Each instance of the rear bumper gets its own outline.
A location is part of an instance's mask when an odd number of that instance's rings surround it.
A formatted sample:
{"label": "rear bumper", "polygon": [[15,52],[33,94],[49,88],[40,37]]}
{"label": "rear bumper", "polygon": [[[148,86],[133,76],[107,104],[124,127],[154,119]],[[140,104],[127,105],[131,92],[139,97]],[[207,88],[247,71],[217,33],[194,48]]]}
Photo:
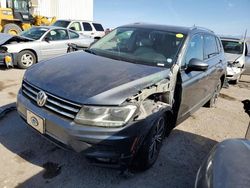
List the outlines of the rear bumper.
{"label": "rear bumper", "polygon": [[21,91],[19,91],[17,104],[17,108],[18,112],[22,118],[26,121],[27,117],[27,109],[40,117],[45,118],[45,134],[42,135],[47,138],[51,141],[62,147],[66,148],[71,149],[77,152],[83,152],[87,158],[94,162],[100,162],[116,164],[129,163],[139,147],[140,143],[144,138],[152,127],[148,127],[152,124],[148,122],[153,120],[157,114],[157,113],[143,120],[139,121],[134,121],[125,126],[121,128],[103,128],[77,124],[73,121],[56,114],[46,109],[38,107],[35,103],[31,101],[24,96]]}

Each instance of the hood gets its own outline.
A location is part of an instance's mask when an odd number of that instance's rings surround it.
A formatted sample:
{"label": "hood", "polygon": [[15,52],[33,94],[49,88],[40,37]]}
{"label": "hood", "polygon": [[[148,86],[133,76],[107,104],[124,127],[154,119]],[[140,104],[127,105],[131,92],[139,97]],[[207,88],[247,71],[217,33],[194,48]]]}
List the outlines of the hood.
{"label": "hood", "polygon": [[26,38],[26,37],[19,36],[9,35],[11,34],[0,33],[0,45],[5,45],[12,41],[22,42],[26,42],[33,41],[33,39]]}
{"label": "hood", "polygon": [[110,105],[119,105],[124,102],[127,98],[132,96],[142,89],[155,83],[168,76],[170,70],[165,68],[142,65],[125,62],[94,55],[81,51],[79,52],[72,53],[46,61],[41,62],[27,70],[24,79],[30,83],[50,93],[73,102],[81,104]]}
{"label": "hood", "polygon": [[237,54],[225,53],[225,57],[227,61],[232,63],[236,61],[236,60],[242,56],[242,54]]}

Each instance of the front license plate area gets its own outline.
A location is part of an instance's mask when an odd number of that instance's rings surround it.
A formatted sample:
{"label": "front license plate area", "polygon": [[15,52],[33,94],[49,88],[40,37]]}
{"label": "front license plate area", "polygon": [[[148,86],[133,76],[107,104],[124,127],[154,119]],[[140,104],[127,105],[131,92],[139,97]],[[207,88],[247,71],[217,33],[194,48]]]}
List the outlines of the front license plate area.
{"label": "front license plate area", "polygon": [[27,111],[27,123],[32,127],[38,131],[43,134],[45,133],[45,128],[44,124],[45,120],[42,118],[38,116],[32,112],[28,110]]}

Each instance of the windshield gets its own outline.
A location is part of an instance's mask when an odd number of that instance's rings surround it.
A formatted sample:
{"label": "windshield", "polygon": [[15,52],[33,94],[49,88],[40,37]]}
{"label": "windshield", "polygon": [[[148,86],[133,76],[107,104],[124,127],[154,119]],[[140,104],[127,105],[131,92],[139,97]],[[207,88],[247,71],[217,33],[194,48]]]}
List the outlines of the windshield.
{"label": "windshield", "polygon": [[48,30],[47,28],[34,27],[30,29],[21,33],[20,36],[26,37],[29,38],[36,40],[40,39]]}
{"label": "windshield", "polygon": [[225,53],[238,54],[242,54],[243,52],[243,42],[238,41],[234,41],[222,40],[222,42]]}
{"label": "windshield", "polygon": [[183,42],[185,37],[183,34],[157,30],[153,29],[135,28],[126,28],[122,27],[114,30],[91,46],[92,47],[88,50],[95,54],[111,58],[126,61],[135,63],[139,63],[148,65],[155,66],[171,67],[176,59],[179,50]]}
{"label": "windshield", "polygon": [[53,25],[53,26],[60,27],[67,28],[70,23],[69,21],[56,21]]}

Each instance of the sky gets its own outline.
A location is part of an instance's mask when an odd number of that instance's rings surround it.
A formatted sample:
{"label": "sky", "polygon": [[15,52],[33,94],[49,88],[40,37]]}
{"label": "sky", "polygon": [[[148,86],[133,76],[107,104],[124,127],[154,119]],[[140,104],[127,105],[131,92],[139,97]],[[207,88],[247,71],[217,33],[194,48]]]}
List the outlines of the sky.
{"label": "sky", "polygon": [[126,24],[140,22],[152,23],[169,25],[188,26],[196,25],[208,28],[220,35],[225,35],[242,36],[247,28],[248,32],[248,36],[250,36],[250,0],[153,0],[94,0],[94,20],[102,23],[105,28],[114,28]]}

